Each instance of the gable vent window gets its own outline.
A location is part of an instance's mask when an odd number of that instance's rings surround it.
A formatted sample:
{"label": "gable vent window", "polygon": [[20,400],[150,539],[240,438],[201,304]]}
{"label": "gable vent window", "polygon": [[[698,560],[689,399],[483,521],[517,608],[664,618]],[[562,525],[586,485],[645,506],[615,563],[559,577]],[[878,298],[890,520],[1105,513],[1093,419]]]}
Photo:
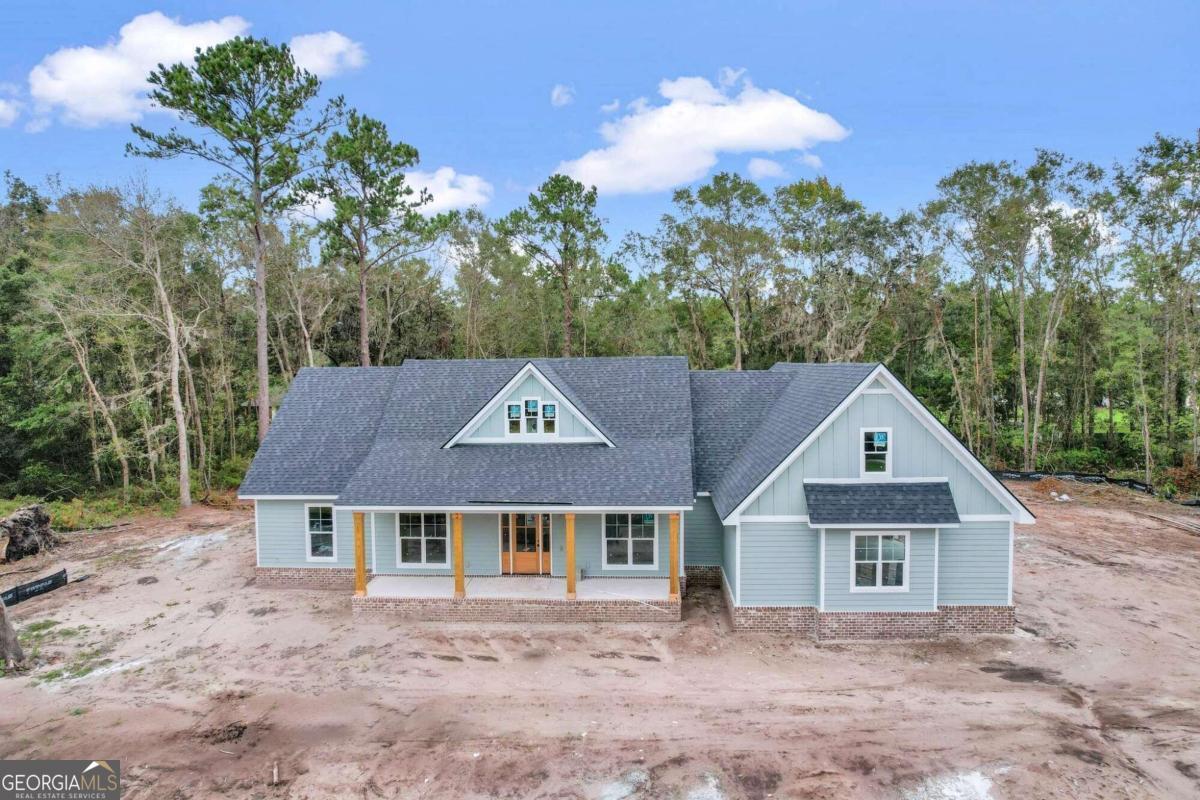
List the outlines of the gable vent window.
{"label": "gable vent window", "polygon": [[518,403],[508,403],[506,407],[507,417],[507,432],[510,434],[519,434],[521,431],[521,405]]}
{"label": "gable vent window", "polygon": [[891,455],[892,437],[890,428],[876,428],[874,429],[862,429],[861,450],[861,476],[866,477],[891,477]]}
{"label": "gable vent window", "polygon": [[555,403],[542,403],[542,432],[548,434],[553,434],[556,432],[557,418],[557,408]]}
{"label": "gable vent window", "polygon": [[540,402],[536,399],[524,399],[524,405],[525,433],[537,433],[539,424],[539,410]]}

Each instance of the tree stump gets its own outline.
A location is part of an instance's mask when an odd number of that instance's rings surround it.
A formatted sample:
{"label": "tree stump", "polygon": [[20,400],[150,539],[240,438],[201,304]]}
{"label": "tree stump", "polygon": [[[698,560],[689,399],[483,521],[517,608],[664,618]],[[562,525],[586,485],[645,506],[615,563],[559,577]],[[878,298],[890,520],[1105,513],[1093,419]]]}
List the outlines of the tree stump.
{"label": "tree stump", "polygon": [[43,505],[37,504],[20,509],[0,521],[0,538],[7,536],[8,542],[4,552],[6,560],[13,562],[54,548],[59,542],[50,527],[50,518]]}
{"label": "tree stump", "polygon": [[0,658],[6,669],[11,669],[24,662],[24,655],[16,633],[7,616],[6,606],[0,601]]}

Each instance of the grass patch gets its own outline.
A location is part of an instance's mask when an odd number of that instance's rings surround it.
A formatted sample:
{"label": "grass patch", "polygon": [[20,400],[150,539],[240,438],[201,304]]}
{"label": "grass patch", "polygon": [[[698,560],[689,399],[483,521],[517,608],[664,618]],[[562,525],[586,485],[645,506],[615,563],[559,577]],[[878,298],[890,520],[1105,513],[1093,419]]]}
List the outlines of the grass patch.
{"label": "grass patch", "polygon": [[22,496],[0,499],[0,516],[5,516],[20,508],[41,502],[50,514],[52,527],[58,531],[87,530],[111,525],[121,519],[141,513],[152,513],[166,517],[173,516],[179,509],[178,500],[163,495],[154,486],[132,489],[129,503],[125,502],[119,491],[92,494],[67,500],[44,501],[34,496]]}

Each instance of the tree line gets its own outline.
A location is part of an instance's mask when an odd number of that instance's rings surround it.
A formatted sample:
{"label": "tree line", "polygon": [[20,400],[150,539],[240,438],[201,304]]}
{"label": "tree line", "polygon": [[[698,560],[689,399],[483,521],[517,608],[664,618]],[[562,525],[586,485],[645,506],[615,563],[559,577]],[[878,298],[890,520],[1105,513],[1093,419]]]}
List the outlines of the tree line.
{"label": "tree line", "polygon": [[683,354],[695,369],[762,369],[778,360],[885,362],[986,462],[995,467],[1126,471],[1181,491],[1200,491],[1200,321],[1200,139],[1156,136],[1124,162],[1103,167],[1044,150],[1027,160],[968,163],[945,176],[920,208],[891,215],[872,210],[825,179],[796,181],[769,191],[731,172],[677,192],[654,228],[611,239],[597,208],[597,190],[554,174],[512,212],[492,219],[479,209],[433,214],[429,192],[407,181],[419,152],[339,97],[322,101],[319,79],[296,66],[287,47],[239,37],[199,52],[193,63],[161,66],[149,76],[152,100],[189,125],[164,131],[134,125],[128,151],[135,158],[196,158],[214,166],[194,212],[156,191],[146,176],[115,186],[37,185],[9,174],[0,215],[0,494],[51,497],[150,489],[186,505],[213,490],[236,486],[292,377],[301,367],[395,365],[404,359]]}

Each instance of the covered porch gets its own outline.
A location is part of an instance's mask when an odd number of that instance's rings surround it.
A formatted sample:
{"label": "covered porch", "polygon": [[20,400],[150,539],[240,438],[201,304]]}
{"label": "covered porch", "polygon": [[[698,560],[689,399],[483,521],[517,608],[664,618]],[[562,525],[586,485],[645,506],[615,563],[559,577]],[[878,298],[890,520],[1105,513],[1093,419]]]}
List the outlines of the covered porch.
{"label": "covered porch", "polygon": [[[377,558],[377,518],[388,513],[413,515],[417,509],[353,509],[354,577],[355,597],[377,600],[460,600],[601,601],[679,604],[682,565],[682,527],[679,509],[581,509],[578,532],[576,512],[568,507],[484,508],[469,511],[422,509],[425,518],[435,517],[442,566],[433,574],[397,574]],[[604,514],[646,519],[639,539],[637,525],[610,521],[607,534],[603,526]],[[534,521],[526,532],[516,520],[523,516]],[[533,557],[527,565],[522,559],[522,543]],[[370,533],[371,577],[368,582],[368,529]],[[470,518],[469,537],[464,537],[464,516]],[[464,553],[464,538],[470,538],[470,554]],[[577,540],[581,537],[585,548],[577,554]],[[614,566],[612,554],[618,554],[622,560]],[[556,520],[551,537],[550,516]],[[508,574],[530,571],[535,574]]]}
{"label": "covered porch", "polygon": [[[566,578],[545,576],[466,576],[465,581],[465,595],[474,598],[526,600],[551,600],[566,601]],[[645,602],[670,600],[670,581],[666,578],[589,578],[576,582],[576,600],[610,601],[615,600]],[[366,596],[372,598],[451,599],[455,597],[455,578],[448,576],[422,576],[378,575],[368,580]]]}

